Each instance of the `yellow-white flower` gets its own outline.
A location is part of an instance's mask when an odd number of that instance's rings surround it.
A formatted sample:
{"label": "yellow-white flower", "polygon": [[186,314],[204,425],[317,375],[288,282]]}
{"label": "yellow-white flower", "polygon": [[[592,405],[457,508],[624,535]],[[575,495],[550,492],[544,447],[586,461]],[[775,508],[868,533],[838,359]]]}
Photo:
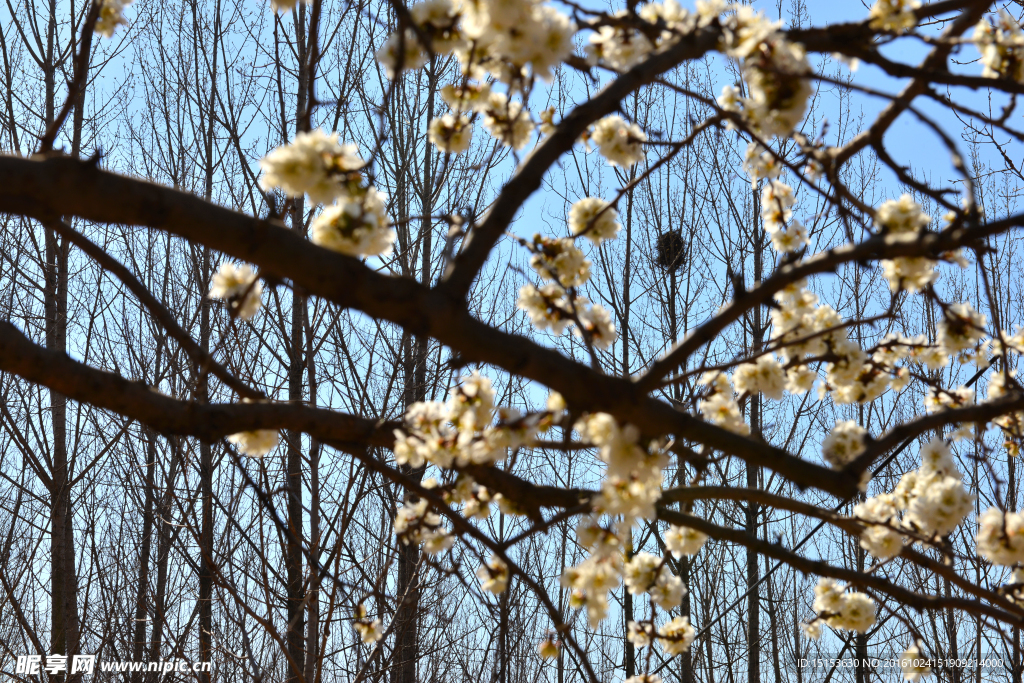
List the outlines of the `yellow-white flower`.
{"label": "yellow-white flower", "polygon": [[615,165],[626,167],[643,160],[645,156],[642,144],[647,141],[647,135],[635,124],[629,124],[617,115],[609,115],[598,121],[590,139],[598,146],[600,154],[607,159],[610,165]]}
{"label": "yellow-white flower", "polygon": [[617,220],[618,215],[616,210],[609,206],[608,202],[600,198],[589,197],[580,200],[573,204],[568,215],[568,223],[571,234],[576,235],[582,234],[594,244],[599,245],[602,241],[615,238],[621,227]]}
{"label": "yellow-white flower", "polygon": [[451,113],[432,119],[428,129],[428,137],[431,143],[444,153],[459,154],[469,149],[472,137],[472,127],[469,123],[469,118],[465,115],[454,116]]}
{"label": "yellow-white flower", "polygon": [[261,307],[262,283],[258,281],[256,274],[249,265],[237,265],[230,263],[223,263],[213,277],[209,297],[217,299],[223,299],[227,301],[231,311],[244,320],[250,320]]}
{"label": "yellow-white flower", "polygon": [[99,33],[107,38],[111,38],[117,26],[128,24],[123,15],[124,8],[131,4],[132,0],[99,0],[100,4],[99,14],[94,28],[95,32]]}
{"label": "yellow-white flower", "polygon": [[313,242],[318,245],[346,255],[357,257],[379,256],[385,257],[390,254],[396,236],[386,212],[385,203],[386,197],[371,187],[359,196],[343,196],[337,204],[325,208],[313,222],[311,229]]}
{"label": "yellow-white flower", "polygon": [[355,145],[339,143],[337,132],[329,135],[318,129],[313,131],[297,134],[291,144],[277,148],[259,162],[263,173],[259,185],[265,190],[280,188],[289,196],[308,194],[312,201],[325,204],[346,193],[347,175],[361,169],[364,164]]}
{"label": "yellow-white flower", "polygon": [[280,437],[277,430],[254,430],[228,435],[227,440],[235,446],[241,454],[255,458],[263,457],[276,447]]}

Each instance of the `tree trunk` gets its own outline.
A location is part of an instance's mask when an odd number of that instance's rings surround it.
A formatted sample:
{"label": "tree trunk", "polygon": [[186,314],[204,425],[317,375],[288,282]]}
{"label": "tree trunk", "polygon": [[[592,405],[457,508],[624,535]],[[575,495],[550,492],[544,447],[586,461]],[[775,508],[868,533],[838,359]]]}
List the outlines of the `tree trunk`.
{"label": "tree trunk", "polygon": [[[308,619],[306,630],[306,640],[304,677],[307,683],[315,683],[318,659],[319,617],[319,590],[320,576],[318,568],[319,562],[320,524],[320,493],[319,462],[321,446],[314,438],[310,441],[310,526],[309,551],[311,559],[309,569],[309,598],[307,603]],[[309,396],[309,405],[315,407],[317,400],[317,382],[314,349],[311,333],[306,339],[306,361]],[[304,309],[306,317],[306,328],[309,329],[308,312]]]}
{"label": "tree trunk", "polygon": [[[748,622],[747,627],[748,663],[747,679],[748,683],[760,683],[760,673],[759,570],[757,553],[749,547],[746,550],[746,573]],[[750,424],[752,437],[759,442],[762,438],[761,401],[760,394],[750,396]],[[764,247],[764,233],[757,226],[755,209],[754,270],[754,283],[760,282],[762,270],[762,254]],[[753,342],[752,352],[757,353],[762,349],[763,335],[761,307],[757,306],[753,310],[752,330]],[[751,501],[746,504],[745,528],[749,536],[758,536],[758,506]],[[748,463],[746,467],[746,486],[752,490],[758,488],[760,468]],[[757,206],[757,196],[755,191],[753,207]]]}
{"label": "tree trunk", "polygon": [[[416,664],[418,657],[418,623],[419,591],[418,568],[420,556],[418,546],[398,544],[398,607],[395,620],[395,651],[396,683],[416,683]],[[406,407],[426,398],[428,338],[419,336],[412,339],[407,336],[403,348],[405,368],[404,403]],[[424,284],[431,283],[432,233],[432,148],[424,142],[424,165],[420,195],[421,215],[420,230],[421,250],[420,277]],[[427,111],[432,115],[434,110],[437,73],[436,61],[432,59],[427,69]],[[413,468],[404,465],[401,470],[404,475],[418,482],[422,479],[424,468]],[[400,204],[399,210],[407,215],[408,198]]]}
{"label": "tree trunk", "polygon": [[[201,511],[199,585],[198,601],[200,662],[212,662],[212,590],[214,569],[212,477],[213,463],[212,448],[209,442],[203,440],[200,444],[200,485]],[[200,324],[200,344],[204,353],[210,353],[210,300],[205,295],[201,303]],[[204,247],[200,273],[202,280],[200,292],[208,291],[210,279],[210,250]],[[209,402],[207,374],[201,369],[197,390],[197,398],[200,403]],[[200,683],[209,683],[211,672],[200,672]]]}
{"label": "tree trunk", "polygon": [[[158,539],[156,565],[156,578],[152,638],[150,646],[150,661],[158,661],[162,659],[162,646],[163,630],[166,619],[166,600],[169,558],[172,541],[172,531],[171,520],[174,485],[180,460],[180,440],[171,438],[170,442],[171,450],[171,463],[164,482],[164,492],[158,507]],[[146,680],[155,681],[158,676],[151,673]]]}
{"label": "tree trunk", "polygon": [[[135,627],[132,660],[136,662],[143,661],[146,638],[147,611],[146,606],[149,590],[149,571],[153,525],[155,466],[157,456],[156,435],[147,429],[146,468],[142,534],[140,549],[135,611]],[[142,680],[142,672],[132,672],[132,683],[137,683]],[[158,372],[160,354],[158,350],[156,366]]]}

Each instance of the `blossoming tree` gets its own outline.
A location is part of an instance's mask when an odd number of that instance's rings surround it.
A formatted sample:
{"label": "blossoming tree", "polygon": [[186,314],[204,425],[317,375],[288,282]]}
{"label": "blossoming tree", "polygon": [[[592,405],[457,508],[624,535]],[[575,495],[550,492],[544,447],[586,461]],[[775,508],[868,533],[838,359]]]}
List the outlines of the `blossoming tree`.
{"label": "blossoming tree", "polygon": [[[223,445],[236,469],[286,448],[289,477],[304,478],[300,444],[310,438],[405,492],[392,520],[399,545],[419,549],[411,561],[454,572],[471,556],[476,582],[463,590],[503,595],[517,581],[539,605],[542,625],[532,637],[541,659],[572,658],[582,679],[599,681],[580,626],[595,630],[624,609],[629,681],[651,683],[675,657],[683,657],[711,625],[692,621],[682,569],[713,541],[738,545],[757,558],[818,577],[804,634],[866,634],[881,620],[898,622],[908,680],[928,673],[916,660],[943,650],[905,611],[969,614],[1018,649],[1024,619],[1024,513],[1007,506],[996,464],[1017,457],[1024,434],[1024,394],[1015,376],[1024,330],[1014,329],[986,276],[974,297],[948,298],[938,276],[985,263],[1001,238],[1024,226],[1024,214],[981,207],[980,188],[945,120],[934,121],[921,102],[975,122],[1001,139],[1024,140],[1009,118],[1024,83],[1024,34],[1015,18],[982,2],[879,0],[862,21],[790,29],[748,6],[700,0],[691,8],[669,0],[609,11],[529,0],[428,0],[392,7],[397,27],[375,51],[392,84],[379,92],[385,110],[401,79],[449,60],[451,81],[432,86],[449,110],[431,118],[424,132],[443,165],[470,152],[482,137],[516,163],[484,211],[443,214],[447,230],[440,276],[410,277],[390,266],[400,232],[415,216],[393,217],[389,197],[374,184],[387,131],[365,152],[319,122],[315,58],[309,61],[296,135],[250,168],[263,192],[262,215],[235,210],[52,149],[76,98],[52,120],[33,155],[0,157],[0,212],[37,221],[76,245],[133,288],[129,274],[68,221],[149,228],[221,255],[206,296],[221,303],[232,326],[252,325],[278,290],[361,314],[434,347],[453,381],[446,397],[417,392],[394,420],[376,408],[359,415],[290,392],[286,401],[253,387],[269,383],[219,361],[207,342],[198,345],[143,286],[136,296],[225,400],[182,399],[36,343],[9,321],[0,325],[0,370],[157,431]],[[746,158],[729,171],[749,179],[758,207],[745,218],[760,247],[751,283],[729,265],[728,296],[677,340],[675,331],[638,366],[621,358],[649,351],[641,334],[623,339],[626,304],[610,288],[592,287],[607,256],[632,228],[634,192],[712,134],[742,141]],[[837,145],[806,131],[806,118],[817,87],[837,81],[813,60],[833,53],[842,61],[865,63],[902,83],[895,94],[849,78],[844,87],[883,99],[878,115]],[[755,519],[742,530],[702,512],[707,501],[737,501],[829,525],[862,550],[860,566],[854,569],[760,534]],[[319,581],[343,583],[305,537],[301,498],[279,519],[264,483],[247,477],[290,547],[287,676],[305,679],[301,619],[308,592],[300,582],[303,558]],[[516,217],[570,156],[592,148],[618,182],[616,189],[572,196],[555,226],[530,238],[512,236]],[[901,117],[915,117],[945,145],[959,176],[956,190],[923,180],[890,155],[886,136]],[[494,322],[472,303],[480,276],[511,248],[529,264],[508,321]],[[525,567],[519,548],[572,522],[582,554],[551,582]],[[647,126],[630,103],[651,92],[695,101],[701,111],[678,137]],[[826,301],[820,283],[851,266],[881,275],[891,302],[872,312],[856,297]],[[566,461],[596,453],[601,477],[587,486],[567,485],[535,468],[516,467],[524,452],[550,453]],[[372,659],[396,639],[387,611],[351,594],[350,623]],[[711,99],[673,79],[680,68],[715,55],[740,78]],[[849,168],[870,155],[895,178],[901,190],[874,204],[850,187]],[[87,56],[94,33],[110,37],[126,22],[124,1],[91,4],[79,49]],[[596,91],[565,90],[562,110],[540,104],[557,75],[568,70],[594,80]],[[903,324],[875,337],[864,330],[877,321],[907,320],[906,307],[919,304],[932,312],[929,329]],[[265,12],[307,12],[314,58],[321,1],[307,7],[276,1]],[[774,432],[806,430],[810,438],[780,444],[766,429],[765,414],[791,424]],[[829,423],[781,410],[795,402],[831,407]],[[893,481],[885,466],[909,447],[919,464]],[[817,218],[828,212],[842,224],[842,240],[828,245]],[[671,283],[682,248],[658,241]],[[890,44],[926,46],[921,63],[908,64]],[[411,584],[384,578],[375,595],[406,594]],[[495,534],[493,518],[519,518],[518,534]],[[745,487],[722,475],[730,462],[749,468]],[[501,402],[511,384],[526,387],[518,407]],[[759,485],[761,471],[789,487],[779,494]],[[923,589],[907,588],[903,572],[925,573]],[[979,109],[976,93],[986,93],[1003,111]],[[903,419],[897,395],[921,399]],[[968,365],[977,371],[966,381],[945,370]],[[980,569],[971,577],[956,565],[967,557]],[[981,510],[981,487],[993,495]],[[85,77],[82,59],[71,81]]]}

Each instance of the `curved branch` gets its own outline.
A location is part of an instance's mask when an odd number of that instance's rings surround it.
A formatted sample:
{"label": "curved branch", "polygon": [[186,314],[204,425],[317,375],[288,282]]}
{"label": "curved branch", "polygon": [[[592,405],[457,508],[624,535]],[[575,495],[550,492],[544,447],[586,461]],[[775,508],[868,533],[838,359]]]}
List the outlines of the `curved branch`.
{"label": "curved branch", "polygon": [[720,36],[720,28],[708,27],[683,38],[667,50],[655,54],[611,82],[594,97],[573,109],[558,125],[556,131],[538,145],[503,188],[489,210],[483,222],[470,231],[463,250],[455,259],[441,286],[451,295],[460,298],[464,298],[491,251],[529,196],[539,188],[545,172],[565,153],[571,149],[590,124],[620,109],[623,99],[637,89],[655,81],[661,74],[688,60],[698,59],[716,47]]}
{"label": "curved branch", "polygon": [[164,305],[138,279],[130,270],[89,239],[62,221],[53,221],[46,224],[74,244],[103,268],[114,275],[133,293],[152,315],[203,371],[209,370],[227,386],[244,398],[257,399],[266,398],[262,393],[246,384],[204,350],[177,322]]}
{"label": "curved branch", "polygon": [[[394,431],[401,423],[377,421],[301,404],[273,403],[202,404],[180,400],[161,393],[144,384],[81,363],[60,352],[46,349],[32,342],[12,324],[0,321],[0,370],[58,391],[69,398],[111,411],[142,423],[161,433],[197,437],[210,442],[238,432],[260,429],[298,430],[345,452],[361,452],[367,446],[391,449],[394,442]],[[472,465],[458,469],[493,491],[500,492],[536,518],[541,507],[572,508],[590,499],[596,493],[586,490],[536,485],[498,468]]]}
{"label": "curved branch", "polygon": [[802,572],[842,580],[854,586],[864,586],[895,599],[901,603],[919,610],[931,610],[951,608],[988,616],[1011,625],[1024,626],[1024,614],[1017,615],[976,600],[941,597],[923,594],[897,586],[884,578],[832,565],[826,562],[803,557],[785,548],[780,544],[759,539],[743,531],[727,528],[685,513],[658,508],[658,517],[667,522],[695,529],[717,539],[736,543],[752,549],[759,554],[784,562]]}
{"label": "curved branch", "polygon": [[774,471],[803,488],[814,487],[842,498],[855,496],[859,482],[844,474],[806,461],[781,449],[728,431],[697,418],[652,397],[629,379],[607,376],[524,337],[495,329],[472,317],[462,300],[440,289],[430,289],[409,278],[381,275],[357,260],[316,246],[274,221],[249,217],[177,190],[97,169],[94,165],[63,157],[25,159],[0,155],[0,210],[52,221],[62,215],[73,215],[99,222],[147,226],[164,231],[257,264],[266,278],[291,281],[294,286],[344,307],[355,308],[375,318],[391,321],[415,334],[433,337],[453,350],[466,362],[488,363],[558,390],[575,410],[606,411],[652,435],[675,434]]}
{"label": "curved branch", "polygon": [[[895,121],[913,101],[917,97],[925,92],[930,84],[928,80],[919,77],[912,80],[900,93],[878,116],[868,129],[858,134],[844,146],[833,151],[834,169],[837,169],[859,152],[869,145],[880,143],[884,135]],[[942,35],[941,40],[927,55],[919,68],[920,73],[926,74],[944,67],[947,59],[955,44],[955,39],[977,24],[989,7],[990,2],[970,2],[964,4],[962,12]]]}
{"label": "curved branch", "polygon": [[48,350],[35,344],[11,323],[0,321],[0,370],[11,373],[31,382],[49,387],[74,400],[112,411],[143,423],[162,433],[193,436],[210,441],[238,432],[269,428],[288,429],[304,432],[325,441],[386,446],[393,442],[392,430],[396,424],[375,421],[297,404],[276,403],[202,404],[179,400],[161,393],[140,382],[128,380],[118,375],[87,366],[58,351]]}
{"label": "curved branch", "polygon": [[809,276],[834,271],[845,263],[900,257],[929,256],[936,258],[941,254],[976,242],[988,236],[1024,225],[1024,214],[1019,214],[997,221],[969,228],[951,227],[938,233],[930,232],[908,239],[904,236],[874,236],[860,243],[847,245],[821,252],[801,261],[781,267],[752,290],[745,291],[715,314],[712,318],[696,328],[664,357],[654,362],[649,369],[636,383],[643,390],[654,390],[664,377],[678,367],[685,364],[691,355],[718,336],[727,327],[738,320],[753,307],[770,303],[774,294],[789,285]]}
{"label": "curved branch", "polygon": [[999,416],[1024,409],[1024,393],[1015,391],[1005,396],[995,400],[971,406],[944,410],[922,416],[893,428],[881,438],[868,444],[864,452],[848,465],[847,470],[858,475],[868,470],[878,457],[906,441],[914,439],[931,430],[953,424],[976,423],[986,423]]}

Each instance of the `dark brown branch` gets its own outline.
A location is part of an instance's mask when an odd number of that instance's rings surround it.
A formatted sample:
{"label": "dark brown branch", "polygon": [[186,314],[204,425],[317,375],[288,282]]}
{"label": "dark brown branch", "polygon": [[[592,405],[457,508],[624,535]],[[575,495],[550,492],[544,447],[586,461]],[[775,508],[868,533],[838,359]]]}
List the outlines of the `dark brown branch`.
{"label": "dark brown branch", "polygon": [[758,554],[781,561],[804,573],[843,580],[853,586],[869,588],[895,599],[900,603],[919,610],[956,609],[971,613],[986,615],[1011,625],[1024,626],[1024,616],[1011,613],[980,601],[960,598],[950,598],[927,595],[903,588],[882,577],[832,565],[826,562],[806,558],[787,549],[779,543],[774,543],[751,536],[743,531],[724,527],[692,515],[676,511],[658,508],[658,517],[667,522],[695,529],[704,533],[710,537],[739,544],[754,549]]}
{"label": "dark brown branch", "polygon": [[610,83],[594,97],[572,110],[558,125],[556,131],[537,146],[511,179],[503,187],[484,220],[469,233],[464,249],[456,258],[443,282],[443,286],[453,297],[464,298],[492,249],[528,197],[539,188],[544,174],[561,156],[572,148],[588,127],[599,119],[618,110],[625,97],[642,86],[652,83],[663,73],[688,60],[698,59],[716,47],[720,31],[716,28],[708,27],[682,39],[674,46],[663,52],[657,53]]}
{"label": "dark brown branch", "polygon": [[675,434],[774,471],[803,488],[814,487],[845,499],[856,494],[858,482],[846,475],[796,457],[781,449],[722,429],[653,398],[629,379],[609,377],[521,336],[497,330],[472,317],[463,300],[438,289],[430,289],[409,278],[381,275],[354,259],[315,246],[274,221],[251,218],[177,190],[103,171],[92,165],[64,157],[29,159],[0,156],[0,210],[50,221],[61,215],[75,215],[98,222],[148,226],[174,234],[259,265],[264,276],[284,281],[341,306],[360,310],[371,316],[398,324],[413,333],[437,338],[467,362],[488,363],[558,390],[575,410],[608,412],[653,436]]}
{"label": "dark brown branch", "polygon": [[133,293],[152,315],[195,362],[203,373],[208,370],[243,398],[257,399],[265,398],[262,393],[248,386],[209,354],[179,325],[167,309],[136,277],[130,270],[86,237],[61,221],[54,221],[47,224],[74,244],[103,268],[115,276]]}
{"label": "dark brown branch", "polygon": [[182,401],[163,394],[142,383],[128,380],[118,375],[90,367],[60,352],[49,350],[35,344],[11,323],[0,321],[0,370],[58,391],[69,398],[120,414],[141,422],[164,434],[189,435],[212,441],[237,432],[268,428],[297,430],[310,434],[322,440],[383,446],[392,444],[394,423],[383,423],[307,406],[281,403],[204,404]]}

